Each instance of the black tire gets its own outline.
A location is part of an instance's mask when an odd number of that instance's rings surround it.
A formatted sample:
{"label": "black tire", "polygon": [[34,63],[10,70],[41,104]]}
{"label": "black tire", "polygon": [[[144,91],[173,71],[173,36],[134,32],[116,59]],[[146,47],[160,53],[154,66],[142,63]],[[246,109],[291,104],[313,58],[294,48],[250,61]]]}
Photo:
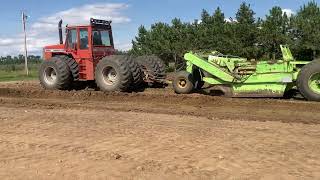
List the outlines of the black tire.
{"label": "black tire", "polygon": [[143,76],[143,80],[151,87],[155,85],[156,83],[156,79],[160,78],[159,77],[159,68],[157,63],[154,58],[149,58],[152,56],[140,56],[136,58],[135,59],[135,60],[139,65],[141,69]]}
{"label": "black tire", "polygon": [[320,75],[320,62],[318,61],[312,61],[312,62],[304,66],[303,67],[300,72],[297,79],[297,85],[298,89],[304,98],[305,97],[307,100],[312,101],[320,101],[320,78],[318,79],[319,83],[318,87],[319,89],[319,91],[317,92],[310,87],[309,84],[309,80],[315,76],[313,75]]}
{"label": "black tire", "polygon": [[132,83],[130,88],[133,89],[135,89],[140,88],[140,87],[143,82],[142,70],[141,69],[138,63],[134,60],[132,56],[125,56],[122,58],[126,58],[132,75]]}
{"label": "black tire", "polygon": [[154,61],[157,63],[158,67],[158,73],[161,75],[165,76],[166,74],[166,66],[164,62],[157,56],[154,55],[152,56],[149,57],[155,60]]}
{"label": "black tire", "polygon": [[132,80],[132,76],[128,63],[124,57],[123,56],[119,56],[113,55],[115,56],[109,56],[104,58],[97,64],[95,72],[95,79],[96,83],[100,90],[105,91],[118,91],[123,92],[128,90],[128,88],[131,84]]}
{"label": "black tire", "polygon": [[72,81],[72,77],[71,72],[66,62],[58,57],[52,57],[51,59],[43,62],[40,67],[39,72],[39,78],[41,86],[46,89],[53,90],[65,90],[69,88]]}
{"label": "black tire", "polygon": [[78,81],[79,79],[79,68],[78,64],[74,59],[64,55],[60,55],[59,58],[65,61],[68,65],[72,75],[74,81]]}
{"label": "black tire", "polygon": [[135,58],[135,61],[139,64],[142,71],[143,76],[143,80],[146,82],[149,87],[165,87],[166,85],[166,81],[165,83],[166,78],[165,65],[163,61],[158,57],[153,55],[149,56],[142,56]]}
{"label": "black tire", "polygon": [[194,89],[194,80],[191,74],[185,71],[179,71],[175,76],[173,83],[173,87],[176,93],[179,94],[187,94],[191,93]]}

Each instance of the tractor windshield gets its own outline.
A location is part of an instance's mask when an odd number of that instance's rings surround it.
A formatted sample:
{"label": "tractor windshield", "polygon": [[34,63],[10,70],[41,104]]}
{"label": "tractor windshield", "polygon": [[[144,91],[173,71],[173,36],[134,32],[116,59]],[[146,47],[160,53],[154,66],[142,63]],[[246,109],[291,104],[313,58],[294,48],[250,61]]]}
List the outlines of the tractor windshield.
{"label": "tractor windshield", "polygon": [[112,46],[111,38],[111,34],[109,30],[93,30],[92,35],[93,41],[93,45],[96,46]]}

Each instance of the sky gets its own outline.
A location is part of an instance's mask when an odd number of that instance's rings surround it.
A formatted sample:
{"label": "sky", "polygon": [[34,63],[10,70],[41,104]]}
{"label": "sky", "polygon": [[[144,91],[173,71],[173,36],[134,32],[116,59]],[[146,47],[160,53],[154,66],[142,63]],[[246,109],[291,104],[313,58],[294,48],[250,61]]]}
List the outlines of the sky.
{"label": "sky", "polygon": [[[60,19],[64,19],[64,27],[66,24],[73,25],[84,25],[89,24],[90,17],[108,20],[112,21],[116,49],[127,50],[131,48],[131,41],[136,37],[138,26],[143,25],[148,28],[152,24],[160,21],[169,23],[173,18],[177,17],[186,22],[190,22],[200,18],[201,10],[205,9],[212,13],[217,7],[221,8],[227,18],[234,17],[237,10],[242,2],[248,2],[256,13],[256,17],[264,17],[273,6],[280,6],[286,13],[296,13],[302,5],[310,0],[152,0],[71,0],[57,0],[53,1],[45,0],[28,0],[24,1],[18,0],[12,0],[8,1],[2,0],[0,10],[0,21],[2,25],[0,32],[0,56],[23,54],[23,37],[21,21],[21,12],[25,11],[29,17],[27,22],[28,46],[29,54],[41,55],[43,46],[57,44],[59,40],[58,35],[57,24]],[[315,1],[320,5],[320,0]]]}

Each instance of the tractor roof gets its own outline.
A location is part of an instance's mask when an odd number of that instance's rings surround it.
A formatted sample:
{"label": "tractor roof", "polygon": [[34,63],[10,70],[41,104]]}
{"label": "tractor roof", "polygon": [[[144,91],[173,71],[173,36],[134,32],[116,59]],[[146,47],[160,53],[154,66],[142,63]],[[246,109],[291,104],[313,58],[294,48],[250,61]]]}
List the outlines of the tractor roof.
{"label": "tractor roof", "polygon": [[96,27],[106,29],[107,27],[107,29],[111,28],[111,25],[112,21],[109,21],[97,19],[91,18],[90,21],[90,25],[75,25],[69,26],[67,25],[68,28],[75,28],[75,27],[79,28],[84,27],[82,28],[89,27]]}

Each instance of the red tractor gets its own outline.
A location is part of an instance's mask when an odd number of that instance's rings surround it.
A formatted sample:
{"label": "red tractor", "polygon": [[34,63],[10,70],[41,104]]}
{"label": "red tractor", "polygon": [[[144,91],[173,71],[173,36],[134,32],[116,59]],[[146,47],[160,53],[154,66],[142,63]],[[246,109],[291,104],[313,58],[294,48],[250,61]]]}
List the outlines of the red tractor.
{"label": "red tractor", "polygon": [[152,85],[164,83],[165,73],[164,64],[158,57],[152,56],[144,56],[136,57],[121,55],[114,55],[115,52],[111,25],[111,21],[99,20],[91,18],[90,25],[80,26],[66,26],[66,40],[63,44],[62,29],[62,19],[59,23],[59,34],[60,44],[47,46],[43,50],[43,55],[45,60],[40,67],[39,74],[40,84],[46,89],[54,89],[65,90],[72,89],[75,84],[82,82],[94,82],[101,91],[124,91],[133,90],[139,88],[144,84]]}

